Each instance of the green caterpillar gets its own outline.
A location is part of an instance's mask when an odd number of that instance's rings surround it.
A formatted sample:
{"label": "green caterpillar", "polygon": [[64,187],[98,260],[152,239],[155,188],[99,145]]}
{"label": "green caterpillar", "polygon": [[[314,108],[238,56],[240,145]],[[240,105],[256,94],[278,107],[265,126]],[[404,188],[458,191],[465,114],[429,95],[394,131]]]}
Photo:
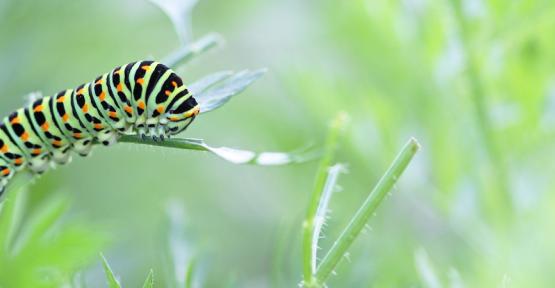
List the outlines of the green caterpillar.
{"label": "green caterpillar", "polygon": [[16,172],[26,169],[38,174],[42,173],[48,169],[50,163],[65,164],[71,160],[71,150],[82,156],[88,155],[95,143],[110,145],[116,143],[120,134],[135,133],[143,138],[150,137],[156,141],[161,141],[186,129],[200,112],[200,107],[179,76],[163,64],[152,61],[139,61],[124,65],[96,78],[93,82],[83,84],[74,89],[65,90],[51,96],[41,98],[5,117],[0,125],[0,196],[4,191],[5,187]]}

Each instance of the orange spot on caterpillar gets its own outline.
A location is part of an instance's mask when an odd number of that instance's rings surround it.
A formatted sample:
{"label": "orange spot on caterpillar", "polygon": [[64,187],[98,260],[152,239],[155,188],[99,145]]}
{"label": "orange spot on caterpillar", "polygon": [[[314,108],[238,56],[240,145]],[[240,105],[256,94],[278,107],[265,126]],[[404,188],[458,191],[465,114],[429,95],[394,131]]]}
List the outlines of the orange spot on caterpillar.
{"label": "orange spot on caterpillar", "polygon": [[6,168],[1,171],[1,172],[3,176],[6,176],[10,174],[10,169]]}
{"label": "orange spot on caterpillar", "polygon": [[67,122],[69,120],[69,116],[67,113],[63,115],[62,118],[63,122]]}
{"label": "orange spot on caterpillar", "polygon": [[43,150],[36,148],[38,149],[33,149],[32,152],[33,155],[39,155],[42,151]]}
{"label": "orange spot on caterpillar", "polygon": [[170,96],[171,95],[171,91],[167,90],[164,92],[166,96]]}
{"label": "orange spot on caterpillar", "polygon": [[96,129],[100,129],[99,130],[103,128],[103,125],[101,124],[94,124],[94,128]]}
{"label": "orange spot on caterpillar", "polygon": [[95,84],[96,85],[103,84],[103,80],[101,79],[100,79],[96,81]]}
{"label": "orange spot on caterpillar", "polygon": [[121,92],[123,89],[122,83],[119,83],[116,88],[118,92]]}
{"label": "orange spot on caterpillar", "polygon": [[145,105],[144,100],[143,102],[142,100],[138,102],[138,107],[144,110],[145,109]]}
{"label": "orange spot on caterpillar", "polygon": [[190,117],[194,115],[198,115],[200,112],[200,108],[199,106],[195,106],[195,107],[188,111],[183,114],[183,115],[185,118]]}
{"label": "orange spot on caterpillar", "polygon": [[151,69],[150,65],[145,65],[141,66],[141,70],[142,69],[145,71],[149,71]]}
{"label": "orange spot on caterpillar", "polygon": [[49,129],[49,125],[46,121],[42,126],[41,124],[41,128],[43,131],[47,131]]}
{"label": "orange spot on caterpillar", "polygon": [[73,133],[73,137],[77,139],[80,139],[82,135],[80,134],[82,133]]}
{"label": "orange spot on caterpillar", "polygon": [[17,165],[21,165],[23,162],[23,158],[18,158],[14,160],[14,163]]}
{"label": "orange spot on caterpillar", "polygon": [[0,149],[1,152],[4,153],[8,152],[9,148],[8,145],[4,144]]}
{"label": "orange spot on caterpillar", "polygon": [[64,102],[65,98],[65,96],[63,96],[59,97],[56,101],[57,103],[61,103]]}
{"label": "orange spot on caterpillar", "polygon": [[77,91],[78,96],[79,94],[83,94],[85,91],[84,87],[83,89],[82,87],[81,89]]}
{"label": "orange spot on caterpillar", "polygon": [[180,118],[175,116],[173,116],[169,118],[171,122],[172,121],[175,122],[180,120]]}
{"label": "orange spot on caterpillar", "polygon": [[132,107],[131,107],[127,105],[124,107],[124,110],[128,113],[132,113],[133,111]]}
{"label": "orange spot on caterpillar", "polygon": [[20,123],[20,119],[17,117],[16,117],[9,122],[12,124],[16,124]]}
{"label": "orange spot on caterpillar", "polygon": [[161,115],[164,111],[164,107],[161,105],[160,105],[156,108],[156,112],[157,110]]}
{"label": "orange spot on caterpillar", "polygon": [[176,87],[177,89],[178,84],[177,86],[177,82],[173,81],[171,83],[175,89]]}
{"label": "orange spot on caterpillar", "polygon": [[105,101],[104,100],[106,97],[106,92],[102,91],[99,96],[99,98],[101,101]]}
{"label": "orange spot on caterpillar", "polygon": [[27,141],[29,137],[29,134],[26,132],[24,132],[20,137],[22,140]]}
{"label": "orange spot on caterpillar", "polygon": [[55,140],[51,142],[53,143],[52,144],[55,146],[61,146],[61,141],[59,140]]}
{"label": "orange spot on caterpillar", "polygon": [[43,109],[43,105],[39,105],[37,106],[32,110],[35,112],[41,112]]}
{"label": "orange spot on caterpillar", "polygon": [[137,83],[141,85],[144,83],[144,79],[142,78],[140,78],[136,80],[136,84]]}
{"label": "orange spot on caterpillar", "polygon": [[111,111],[107,113],[109,114],[108,115],[113,118],[117,118],[117,112]]}
{"label": "orange spot on caterpillar", "polygon": [[85,113],[89,112],[88,111],[88,104],[87,106],[86,102],[82,108],[82,111]]}

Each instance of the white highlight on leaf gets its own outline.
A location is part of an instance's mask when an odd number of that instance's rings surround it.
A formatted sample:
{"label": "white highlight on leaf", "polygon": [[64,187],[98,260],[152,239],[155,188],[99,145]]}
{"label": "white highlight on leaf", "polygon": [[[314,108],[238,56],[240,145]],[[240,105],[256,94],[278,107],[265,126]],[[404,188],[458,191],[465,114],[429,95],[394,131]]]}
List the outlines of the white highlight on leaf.
{"label": "white highlight on leaf", "polygon": [[316,271],[317,263],[317,259],[318,241],[320,238],[323,226],[325,225],[326,216],[328,212],[329,203],[332,195],[337,185],[337,181],[340,173],[345,171],[344,165],[340,164],[337,164],[329,168],[328,173],[321,197],[319,201],[318,207],[314,219],[314,229],[312,235],[312,257],[311,261],[312,271]]}

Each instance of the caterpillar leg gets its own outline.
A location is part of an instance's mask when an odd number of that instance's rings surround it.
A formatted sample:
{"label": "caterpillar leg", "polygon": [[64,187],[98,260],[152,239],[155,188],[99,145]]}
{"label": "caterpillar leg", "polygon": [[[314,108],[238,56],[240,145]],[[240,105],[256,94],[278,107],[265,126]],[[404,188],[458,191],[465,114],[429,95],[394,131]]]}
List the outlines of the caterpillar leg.
{"label": "caterpillar leg", "polygon": [[50,160],[49,156],[50,155],[46,154],[45,155],[38,157],[36,157],[30,160],[29,167],[31,171],[38,174],[42,174],[44,172],[49,168]]}
{"label": "caterpillar leg", "polygon": [[103,131],[97,135],[98,141],[105,146],[110,146],[116,143],[117,141],[117,136],[118,136],[117,132],[110,130],[107,130]]}
{"label": "caterpillar leg", "polygon": [[81,156],[85,157],[89,155],[92,149],[92,143],[91,139],[81,139],[83,140],[76,141],[73,145],[74,151]]}
{"label": "caterpillar leg", "polygon": [[70,162],[72,158],[70,153],[69,153],[68,149],[63,149],[65,150],[55,150],[52,152],[51,159],[54,163],[62,165],[66,164]]}

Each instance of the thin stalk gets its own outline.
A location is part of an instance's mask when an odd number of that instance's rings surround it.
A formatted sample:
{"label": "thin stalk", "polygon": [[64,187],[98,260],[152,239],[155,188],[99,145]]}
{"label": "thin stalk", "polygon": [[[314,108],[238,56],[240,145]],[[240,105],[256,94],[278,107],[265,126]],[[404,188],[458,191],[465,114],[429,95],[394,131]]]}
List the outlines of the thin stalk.
{"label": "thin stalk", "polygon": [[341,260],[349,248],[365,226],[369,219],[374,213],[385,197],[389,193],[420,147],[416,139],[411,138],[405,145],[386,172],[382,177],[344,230],[323,259],[318,267],[314,280],[316,284],[314,287],[324,286],[323,285],[337,265]]}
{"label": "thin stalk", "polygon": [[219,46],[223,42],[222,38],[219,34],[213,33],[204,36],[198,40],[189,45],[180,48],[169,55],[162,60],[162,64],[163,63],[169,67],[174,68],[183,63],[188,61],[197,56],[213,48]]}
{"label": "thin stalk", "polygon": [[340,113],[335,118],[332,123],[325,145],[325,149],[317,171],[315,183],[311,196],[307,212],[306,217],[303,223],[302,239],[303,281],[306,284],[314,282],[314,272],[311,264],[314,257],[316,257],[312,248],[312,238],[316,223],[315,220],[320,200],[326,181],[328,169],[330,167],[334,157],[340,132],[340,131],[346,120],[346,114]]}
{"label": "thin stalk", "polygon": [[[505,209],[513,207],[510,199],[507,172],[504,162],[504,158],[497,144],[492,123],[488,113],[488,109],[486,101],[486,93],[482,78],[479,71],[478,56],[471,43],[471,37],[467,21],[464,14],[461,0],[450,0],[455,14],[456,23],[460,32],[461,40],[466,56],[466,62],[469,86],[475,113],[474,113],[478,128],[488,154],[494,175],[494,179],[497,185],[498,197],[494,200],[488,202],[494,202],[501,205],[496,206]],[[500,209],[492,209],[497,212]],[[505,218],[499,214],[499,218]]]}

